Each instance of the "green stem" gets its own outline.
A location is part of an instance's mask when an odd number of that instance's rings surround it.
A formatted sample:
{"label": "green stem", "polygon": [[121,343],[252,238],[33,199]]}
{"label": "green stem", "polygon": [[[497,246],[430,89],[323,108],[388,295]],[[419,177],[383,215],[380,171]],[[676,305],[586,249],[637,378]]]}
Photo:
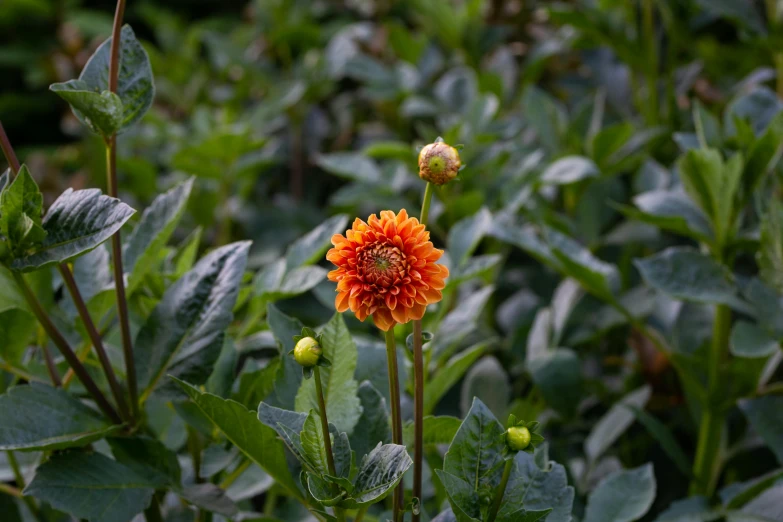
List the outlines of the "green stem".
{"label": "green stem", "polygon": [[24,496],[23,492],[26,486],[25,480],[15,455],[12,451],[7,451],[8,461],[13,473],[17,488],[18,488],[19,496],[26,505],[36,520],[42,520],[42,516],[33,498],[28,496]]}
{"label": "green stem", "polygon": [[245,460],[236,467],[234,471],[229,474],[220,484],[220,488],[225,490],[229,487],[247,470],[251,463],[251,460]]}
{"label": "green stem", "polygon": [[[394,333],[394,325],[385,334],[389,383],[392,420],[392,438],[394,444],[403,445],[399,379],[396,348],[396,341]],[[393,522],[400,522],[402,518],[404,503],[404,486],[401,480],[394,492],[393,505]]]}
{"label": "green stem", "polygon": [[492,506],[487,518],[487,522],[494,522],[495,519],[499,511],[507,486],[513,466],[514,458],[509,458],[505,463],[504,469],[501,481],[496,491]]}
{"label": "green stem", "polygon": [[707,364],[708,381],[707,386],[707,404],[703,405],[696,455],[693,468],[694,477],[690,488],[691,494],[699,494],[709,497],[713,494],[719,475],[721,464],[721,457],[720,453],[724,424],[722,415],[718,408],[717,399],[721,384],[721,366],[728,350],[731,325],[731,309],[725,305],[718,305],[716,309],[713,330],[713,336]]}
{"label": "green stem", "polygon": [[0,359],[0,369],[8,372],[16,376],[29,382],[45,382],[45,381],[25,371],[24,369],[18,368],[7,362]]}
{"label": "green stem", "polygon": [[122,421],[116,411],[108,401],[71,348],[67,341],[52,322],[24,278],[20,273],[13,271],[14,280],[24,296],[30,308],[50,338],[60,351],[77,376],[96,402],[97,406],[114,422],[121,425]]}
{"label": "green stem", "polygon": [[8,485],[4,483],[0,483],[0,493],[4,493],[11,496],[22,499],[23,495],[19,489]]}
{"label": "green stem", "polygon": [[268,491],[264,502],[263,511],[264,515],[267,517],[273,518],[275,507],[277,502],[278,494],[274,487]]}
{"label": "green stem", "polygon": [[[336,469],[334,461],[331,439],[328,422],[327,413],[319,367],[315,366],[313,370],[316,388],[316,393],[319,405],[321,425],[324,438],[324,442],[328,468],[331,475],[337,477]],[[345,514],[343,509],[335,506],[335,514],[340,522],[345,520]]]}
{"label": "green stem", "polygon": [[131,420],[129,411],[121,388],[102,341],[102,339],[90,315],[85,302],[79,290],[71,269],[64,262],[58,265],[59,271],[76,307],[79,315],[91,341],[105,374],[114,398],[117,404],[123,418],[127,420]]}
{"label": "green stem", "polygon": [[368,509],[369,505],[364,505],[366,506],[363,506],[358,510],[356,515],[354,519],[354,522],[362,522],[363,519]]}
{"label": "green stem", "polygon": [[[425,384],[422,327],[422,320],[414,320],[413,325],[413,352],[414,374],[414,461],[413,496],[419,499],[419,504],[423,503],[422,496],[423,452],[423,402]],[[433,192],[433,184],[428,182],[425,189],[420,218],[420,223],[426,225],[428,218]],[[420,512],[413,512],[412,517],[412,522],[420,522]]]}

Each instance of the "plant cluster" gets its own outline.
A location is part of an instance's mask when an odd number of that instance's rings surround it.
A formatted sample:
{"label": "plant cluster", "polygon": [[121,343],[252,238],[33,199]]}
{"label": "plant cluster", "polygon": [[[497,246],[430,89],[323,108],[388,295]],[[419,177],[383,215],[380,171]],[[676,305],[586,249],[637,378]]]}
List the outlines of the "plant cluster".
{"label": "plant cluster", "polygon": [[[714,0],[519,2],[429,0],[325,2],[279,0],[251,3],[241,15],[185,22],[175,12],[143,2],[127,6],[136,30],[124,24],[126,0],[119,0],[111,23],[68,4],[56,15],[63,50],[41,57],[67,66],[28,69],[27,81],[51,83],[47,96],[64,104],[63,129],[80,140],[53,150],[16,146],[0,124],[0,144],[9,168],[0,175],[0,518],[3,522],[258,521],[617,522],[783,522],[783,216],[780,187],[783,146],[783,9],[777,2]],[[27,13],[26,0],[10,0],[8,13]],[[112,36],[93,47],[73,35]]]}

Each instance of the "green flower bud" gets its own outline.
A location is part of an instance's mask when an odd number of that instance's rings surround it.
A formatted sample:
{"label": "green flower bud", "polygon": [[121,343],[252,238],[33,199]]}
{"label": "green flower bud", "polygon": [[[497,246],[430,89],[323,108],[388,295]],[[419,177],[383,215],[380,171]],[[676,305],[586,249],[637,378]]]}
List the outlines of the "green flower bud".
{"label": "green flower bud", "polygon": [[506,443],[509,448],[514,451],[521,451],[527,448],[531,441],[531,434],[528,428],[523,426],[518,427],[510,427],[506,433]]}
{"label": "green flower bud", "polygon": [[461,166],[461,160],[457,149],[441,141],[437,141],[425,146],[421,151],[418,159],[420,179],[438,185],[442,185],[454,179],[457,175]]}
{"label": "green flower bud", "polygon": [[322,354],[322,350],[316,339],[309,337],[305,337],[300,340],[297,343],[294,350],[294,357],[297,363],[306,368],[310,368],[317,365]]}

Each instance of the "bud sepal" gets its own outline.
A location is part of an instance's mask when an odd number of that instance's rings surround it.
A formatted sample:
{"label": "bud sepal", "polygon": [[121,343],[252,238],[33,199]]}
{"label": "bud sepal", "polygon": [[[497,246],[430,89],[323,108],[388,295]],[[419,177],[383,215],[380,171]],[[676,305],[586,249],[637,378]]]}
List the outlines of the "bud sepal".
{"label": "bud sepal", "polygon": [[440,137],[434,142],[423,147],[418,155],[419,177],[423,180],[436,185],[443,185],[455,179],[464,166],[461,161],[458,149],[446,143]]}
{"label": "bud sepal", "polygon": [[506,449],[512,455],[520,451],[524,451],[531,454],[535,452],[536,446],[542,443],[545,439],[537,431],[541,424],[536,421],[531,421],[517,420],[514,414],[510,414],[506,426],[506,430],[503,435]]}
{"label": "bud sepal", "polygon": [[301,335],[292,337],[296,344],[294,349],[288,352],[303,369],[303,377],[308,380],[312,375],[315,366],[330,367],[332,363],[323,355],[322,342],[322,336],[318,334],[310,328],[306,327],[302,329]]}

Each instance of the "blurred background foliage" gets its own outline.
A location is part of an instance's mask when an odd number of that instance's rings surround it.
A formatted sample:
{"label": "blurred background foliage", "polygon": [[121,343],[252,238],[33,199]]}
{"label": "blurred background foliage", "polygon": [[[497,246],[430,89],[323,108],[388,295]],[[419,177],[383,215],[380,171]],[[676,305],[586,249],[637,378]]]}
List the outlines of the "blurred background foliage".
{"label": "blurred background foliage", "polygon": [[[684,493],[689,478],[669,464],[661,445],[636,424],[610,457],[601,456],[621,434],[611,434],[606,445],[580,447],[596,421],[618,399],[646,384],[647,395],[627,399],[659,415],[690,454],[697,438],[681,385],[670,362],[616,312],[512,245],[520,239],[509,232],[520,218],[574,238],[590,252],[615,264],[625,305],[665,334],[673,350],[692,354],[710,338],[711,318],[701,305],[673,306],[671,300],[644,287],[631,261],[670,246],[694,243],[624,216],[637,194],[680,187],[674,160],[704,139],[710,145],[746,151],[783,107],[783,6],[774,0],[575,0],[564,2],[525,0],[370,0],[130,1],[126,17],[150,54],[157,87],[154,109],[119,139],[119,173],[123,200],[142,209],[158,194],[193,174],[197,180],[175,245],[200,226],[203,249],[238,239],[252,239],[251,269],[257,270],[282,256],[292,241],[336,214],[364,217],[385,208],[418,214],[423,186],[416,174],[416,148],[441,136],[449,143],[462,143],[465,168],[458,182],[437,189],[430,220],[436,245],[446,246],[453,276],[444,303],[433,314],[442,331],[468,322],[459,346],[485,339],[494,355],[473,367],[462,389],[453,387],[437,412],[463,415],[476,394],[500,416],[510,412],[532,419],[551,406],[565,422],[550,424],[552,454],[568,466],[580,494],[618,467],[659,460],[657,512]],[[67,186],[103,186],[103,145],[78,124],[65,102],[47,90],[49,84],[76,77],[93,50],[110,32],[114,2],[66,0],[2,0],[0,7],[0,120],[50,199]],[[280,309],[310,324],[324,323],[332,313],[332,284],[322,280],[310,293],[277,302]],[[736,271],[753,274],[759,222],[769,195],[780,193],[777,169],[749,204],[754,210],[738,251]],[[726,479],[743,480],[770,470],[771,450],[757,444],[749,450],[758,458],[733,461]],[[539,368],[523,362],[537,342],[556,349],[558,365]],[[551,331],[535,330],[542,313],[554,314]],[[263,272],[256,282],[256,297],[263,296]],[[255,332],[249,319],[238,337]],[[747,372],[758,378],[758,364]]]}

